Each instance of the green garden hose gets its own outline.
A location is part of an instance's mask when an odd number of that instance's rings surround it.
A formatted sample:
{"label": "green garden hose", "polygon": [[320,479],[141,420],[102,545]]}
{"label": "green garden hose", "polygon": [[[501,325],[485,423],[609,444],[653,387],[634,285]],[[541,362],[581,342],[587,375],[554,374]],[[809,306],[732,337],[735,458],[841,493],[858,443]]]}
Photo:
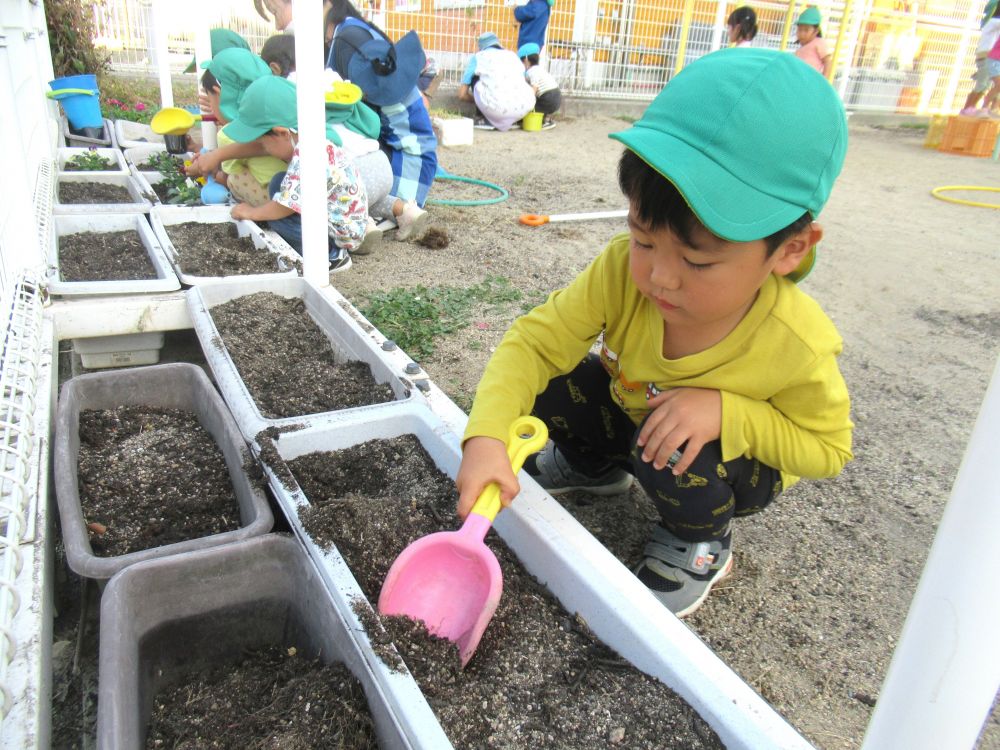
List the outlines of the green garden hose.
{"label": "green garden hose", "polygon": [[499,193],[496,197],[474,200],[440,199],[426,199],[427,204],[451,206],[480,206],[496,204],[505,201],[509,196],[508,190],[484,180],[460,176],[451,174],[439,167],[434,180],[450,180],[484,186]]}

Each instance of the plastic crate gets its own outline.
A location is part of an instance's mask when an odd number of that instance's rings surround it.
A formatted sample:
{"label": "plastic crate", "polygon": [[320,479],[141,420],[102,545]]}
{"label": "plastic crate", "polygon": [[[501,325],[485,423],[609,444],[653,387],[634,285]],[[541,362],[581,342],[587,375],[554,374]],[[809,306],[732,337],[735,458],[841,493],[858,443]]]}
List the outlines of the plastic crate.
{"label": "plastic crate", "polygon": [[992,153],[1000,131],[1000,121],[995,120],[960,116],[952,116],[948,121],[938,150],[949,153],[981,157],[989,157]]}
{"label": "plastic crate", "polygon": [[932,115],[929,121],[927,133],[923,144],[925,148],[937,149],[940,145],[949,119],[949,115]]}
{"label": "plastic crate", "polygon": [[74,351],[80,356],[83,368],[94,369],[156,364],[159,360],[160,352],[163,345],[164,335],[160,332],[72,339]]}

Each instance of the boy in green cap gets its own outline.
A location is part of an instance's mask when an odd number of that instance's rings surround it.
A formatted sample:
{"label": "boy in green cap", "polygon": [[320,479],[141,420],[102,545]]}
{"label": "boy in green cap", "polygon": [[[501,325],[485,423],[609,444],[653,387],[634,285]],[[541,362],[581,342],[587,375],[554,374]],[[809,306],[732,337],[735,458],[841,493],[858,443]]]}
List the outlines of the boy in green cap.
{"label": "boy in green cap", "polygon": [[[243,95],[236,118],[226,126],[225,131],[236,143],[258,142],[267,154],[287,162],[287,171],[275,175],[269,187],[270,202],[258,207],[243,203],[233,207],[231,214],[234,219],[264,221],[298,252],[302,253],[300,162],[299,157],[296,88],[290,81],[270,74],[251,83]],[[327,159],[327,205],[330,242],[329,257],[331,272],[346,270],[351,266],[350,252],[359,248],[364,241],[368,223],[368,205],[365,187],[355,166],[340,147],[331,142],[339,138],[328,123],[326,147]]]}
{"label": "boy in green cap", "polygon": [[819,9],[815,6],[808,6],[800,15],[796,22],[796,36],[800,46],[795,52],[795,56],[807,63],[826,77],[829,75],[832,62],[832,54],[826,41],[822,36],[820,28],[822,18]]}
{"label": "boy in green cap", "polygon": [[530,411],[546,422],[553,442],[524,467],[552,495],[576,489],[596,495],[621,494],[637,479],[661,515],[635,572],[656,598],[680,617],[695,610],[732,565],[731,519],[760,511],[800,477],[833,477],[852,458],[848,392],[835,360],[843,344],[831,320],[794,282],[811,264],[823,230],[814,221],[826,202],[847,150],[846,116],[836,93],[821,76],[790,55],[764,49],[742,48],[714,52],[689,65],[667,85],[631,129],[611,136],[626,146],[619,164],[619,184],[629,200],[628,233],[619,235],[573,282],[513,324],[490,360],[478,388],[465,434],[462,463],[457,478],[460,517],[466,515],[482,489],[497,481],[505,505],[520,491],[502,442],[513,419]]}

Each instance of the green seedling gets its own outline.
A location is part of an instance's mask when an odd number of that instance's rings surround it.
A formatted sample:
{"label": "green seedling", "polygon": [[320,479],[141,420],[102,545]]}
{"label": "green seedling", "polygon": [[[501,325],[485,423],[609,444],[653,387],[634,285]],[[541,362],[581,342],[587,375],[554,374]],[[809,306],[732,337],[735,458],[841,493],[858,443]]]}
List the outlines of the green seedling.
{"label": "green seedling", "polygon": [[78,154],[67,160],[65,167],[68,171],[107,171],[112,169],[113,165],[111,159],[100,154],[93,150],[88,150],[87,152]]}

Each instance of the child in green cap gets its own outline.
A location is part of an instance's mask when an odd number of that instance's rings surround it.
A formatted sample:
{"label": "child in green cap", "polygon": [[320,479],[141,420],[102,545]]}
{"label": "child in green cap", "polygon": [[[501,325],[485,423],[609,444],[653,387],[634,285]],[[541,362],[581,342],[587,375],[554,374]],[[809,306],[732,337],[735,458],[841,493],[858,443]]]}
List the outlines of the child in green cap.
{"label": "child in green cap", "polygon": [[484,486],[497,481],[505,505],[520,491],[502,442],[513,419],[530,412],[546,422],[552,442],[524,467],[552,495],[577,490],[601,496],[626,492],[635,478],[661,514],[634,572],[658,600],[680,617],[694,611],[732,566],[731,519],[759,512],[799,478],[833,477],[852,458],[848,392],[836,362],[843,343],[831,320],[794,282],[811,266],[823,230],[814,221],[825,204],[844,160],[847,140],[846,115],[834,90],[821,76],[789,55],[764,48],[724,49],[701,58],[672,79],[631,129],[610,136],[626,145],[618,167],[619,184],[629,200],[628,233],[617,236],[573,282],[513,324],[491,358],[478,388],[464,437],[463,458],[457,477],[460,516],[466,515]]}
{"label": "child in green cap", "polygon": [[[234,206],[231,212],[232,218],[264,221],[298,252],[302,253],[300,161],[299,157],[296,88],[290,81],[270,74],[251,83],[243,95],[236,118],[226,126],[225,131],[236,143],[258,142],[267,154],[287,162],[287,170],[274,176],[269,187],[270,201],[258,208],[245,203]],[[326,145],[327,165],[327,205],[330,242],[329,257],[331,272],[346,270],[351,266],[350,252],[359,248],[364,241],[368,223],[368,205],[365,187],[356,167],[340,147],[330,141],[339,140],[328,124]]]}
{"label": "child in green cap", "polygon": [[815,6],[808,6],[800,15],[797,21],[797,28],[796,35],[800,46],[795,52],[796,57],[802,60],[824,75],[824,77],[829,76],[832,55],[820,29],[822,19],[819,9]]}

